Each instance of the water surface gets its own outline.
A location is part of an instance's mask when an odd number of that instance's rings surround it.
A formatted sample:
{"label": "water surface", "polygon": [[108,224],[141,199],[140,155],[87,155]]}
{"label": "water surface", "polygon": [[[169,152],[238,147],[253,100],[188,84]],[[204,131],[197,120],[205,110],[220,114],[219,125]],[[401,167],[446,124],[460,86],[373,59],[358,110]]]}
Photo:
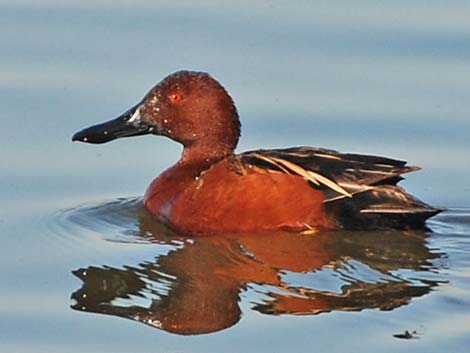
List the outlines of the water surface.
{"label": "water surface", "polygon": [[185,238],[175,234],[150,218],[138,198],[67,211],[61,217],[68,231],[75,227],[79,233],[108,231],[108,241],[154,244],[156,258],[148,260],[144,258],[136,264],[126,263],[116,267],[93,265],[75,270],[73,274],[83,281],[82,287],[73,293],[73,309],[128,318],[170,332],[181,334],[199,334],[219,331],[236,324],[241,319],[243,300],[254,311],[268,315],[313,315],[335,311],[360,311],[366,309],[392,310],[407,304],[414,298],[424,296],[440,284],[446,284],[446,278],[438,273],[444,265],[442,252],[428,248],[428,231],[371,231],[365,232],[329,231],[311,235],[286,233],[246,234]]}
{"label": "water surface", "polygon": [[[327,2],[298,1],[295,5],[271,1],[230,3],[146,1],[0,1],[1,45],[0,68],[1,141],[0,156],[0,265],[0,352],[121,352],[138,350],[144,352],[309,352],[313,351],[350,352],[466,352],[470,343],[470,263],[470,193],[468,153],[470,146],[470,60],[470,7],[467,1],[430,2],[417,0],[386,3],[366,0]],[[181,149],[171,141],[150,136],[118,141],[98,147],[69,142],[73,132],[117,115],[136,103],[151,86],[168,74],[182,68],[208,71],[225,85],[237,103],[244,128],[238,150],[309,145],[401,158],[423,167],[423,171],[409,175],[402,185],[426,202],[449,209],[430,221],[425,232],[329,232],[310,237],[293,234],[272,234],[264,238],[249,235],[187,239],[153,223],[141,208],[140,197],[151,180],[178,159]]]}

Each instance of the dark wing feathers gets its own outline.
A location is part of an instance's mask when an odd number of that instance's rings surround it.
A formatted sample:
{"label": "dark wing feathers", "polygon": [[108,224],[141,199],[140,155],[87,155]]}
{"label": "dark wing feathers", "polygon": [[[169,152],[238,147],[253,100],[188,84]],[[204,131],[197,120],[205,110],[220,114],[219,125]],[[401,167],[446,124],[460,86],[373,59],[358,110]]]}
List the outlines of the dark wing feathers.
{"label": "dark wing feathers", "polygon": [[430,206],[407,193],[395,184],[403,179],[402,174],[420,170],[417,166],[406,166],[406,161],[392,159],[384,157],[341,153],[333,150],[309,147],[299,147],[295,148],[251,151],[238,155],[243,165],[254,165],[264,169],[300,175],[310,182],[313,187],[321,189],[325,195],[325,207],[337,222],[337,226],[351,229],[356,227],[363,228],[411,228],[422,227],[426,219],[438,213],[442,210]]}
{"label": "dark wing feathers", "polygon": [[406,165],[406,161],[379,156],[367,155],[348,153],[342,153],[335,150],[305,146],[297,147],[283,149],[265,150],[263,152],[272,152],[275,154],[296,156],[309,158],[309,156],[315,155],[319,157],[330,159],[353,161],[361,163],[365,163],[383,165],[389,166],[402,167]]}
{"label": "dark wing feathers", "polygon": [[423,227],[427,219],[442,211],[441,209],[435,208],[428,205],[418,199],[407,193],[400,187],[388,185],[383,185],[356,195],[351,199],[344,199],[333,202],[326,203],[325,207],[327,211],[337,223],[337,226],[346,229],[372,229],[383,228],[406,229],[414,229]]}
{"label": "dark wing feathers", "polygon": [[[333,150],[309,147],[298,147],[296,148],[250,151],[242,154],[240,156],[244,162],[257,165],[265,168],[276,169],[282,169],[266,160],[271,158],[286,160],[308,171],[314,172],[327,178],[332,181],[351,194],[367,190],[369,186],[384,185],[394,185],[403,179],[400,175],[418,170],[419,167],[407,166],[405,161],[392,159],[383,157],[354,154],[345,154]],[[260,155],[268,158],[263,160],[259,158]],[[326,189],[332,189],[329,187],[323,187]],[[338,196],[333,193],[332,197]]]}

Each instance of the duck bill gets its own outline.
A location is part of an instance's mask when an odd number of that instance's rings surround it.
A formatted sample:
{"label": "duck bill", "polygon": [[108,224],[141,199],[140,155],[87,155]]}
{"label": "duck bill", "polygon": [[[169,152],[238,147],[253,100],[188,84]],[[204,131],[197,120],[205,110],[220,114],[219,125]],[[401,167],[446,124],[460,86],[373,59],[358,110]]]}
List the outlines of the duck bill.
{"label": "duck bill", "polygon": [[99,144],[108,142],[118,138],[136,136],[148,134],[153,131],[153,127],[142,119],[139,112],[140,104],[130,109],[120,116],[112,120],[86,128],[74,134],[71,141],[79,141],[88,143]]}

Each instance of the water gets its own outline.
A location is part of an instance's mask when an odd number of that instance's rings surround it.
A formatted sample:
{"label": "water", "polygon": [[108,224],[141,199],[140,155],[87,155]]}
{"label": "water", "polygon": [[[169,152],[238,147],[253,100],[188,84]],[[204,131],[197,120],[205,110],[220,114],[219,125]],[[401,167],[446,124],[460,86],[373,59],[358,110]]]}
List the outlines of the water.
{"label": "water", "polygon": [[[1,44],[0,68],[1,138],[0,197],[1,270],[0,279],[0,352],[90,352],[139,350],[146,352],[279,352],[290,351],[467,352],[470,341],[469,278],[470,227],[469,138],[470,7],[466,1],[436,2],[298,2],[296,6],[272,1],[222,4],[218,2],[169,2],[45,1],[40,4],[26,1],[0,2]],[[312,145],[406,159],[425,168],[408,176],[403,186],[429,203],[449,209],[429,222],[426,232],[330,232],[311,237],[273,233],[268,239],[245,236],[187,239],[153,223],[141,208],[140,197],[151,179],[177,160],[181,149],[169,140],[149,136],[93,146],[69,142],[73,131],[110,118],[133,106],[150,87],[167,74],[182,68],[209,71],[226,86],[236,102],[244,125],[239,151],[260,148]]]}

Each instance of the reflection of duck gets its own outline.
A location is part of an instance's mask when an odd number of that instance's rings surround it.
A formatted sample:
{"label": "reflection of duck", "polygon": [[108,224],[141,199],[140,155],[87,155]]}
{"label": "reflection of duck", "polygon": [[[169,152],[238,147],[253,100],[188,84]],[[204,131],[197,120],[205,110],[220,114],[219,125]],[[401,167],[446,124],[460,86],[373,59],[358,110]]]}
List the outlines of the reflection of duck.
{"label": "reflection of duck", "polygon": [[154,180],[146,192],[144,203],[149,212],[158,220],[185,234],[199,234],[269,230],[284,230],[299,231],[323,228],[332,229],[398,228],[403,229],[423,227],[425,220],[441,211],[414,198],[396,185],[402,179],[401,175],[420,168],[405,166],[406,162],[382,157],[340,153],[330,150],[308,147],[256,151],[234,154],[240,133],[240,123],[234,103],[224,88],[206,73],[182,71],[169,76],[158,84],[135,106],[117,119],[82,130],[71,139],[91,143],[103,143],[122,137],[149,134],[164,135],[184,145],[183,155],[177,163]]}
{"label": "reflection of duck", "polygon": [[[437,282],[430,280],[410,281],[400,276],[400,270],[427,271],[432,268],[431,260],[437,257],[425,245],[425,233],[388,231],[380,232],[320,232],[314,236],[286,233],[266,234],[262,235],[242,234],[219,237],[200,237],[188,241],[162,230],[162,226],[152,220],[144,213],[140,213],[140,234],[150,240],[171,245],[177,240],[179,245],[165,255],[157,257],[154,262],[143,262],[136,266],[125,266],[121,269],[106,267],[90,267],[73,272],[84,282],[82,288],[71,295],[75,300],[74,309],[125,317],[177,334],[195,334],[213,332],[232,326],[240,319],[239,294],[254,284],[262,293],[253,308],[267,314],[313,314],[329,311],[374,308],[389,310],[408,303],[411,298],[426,294]],[[320,289],[315,277],[304,278],[331,271],[329,281],[339,282],[338,288]]]}

